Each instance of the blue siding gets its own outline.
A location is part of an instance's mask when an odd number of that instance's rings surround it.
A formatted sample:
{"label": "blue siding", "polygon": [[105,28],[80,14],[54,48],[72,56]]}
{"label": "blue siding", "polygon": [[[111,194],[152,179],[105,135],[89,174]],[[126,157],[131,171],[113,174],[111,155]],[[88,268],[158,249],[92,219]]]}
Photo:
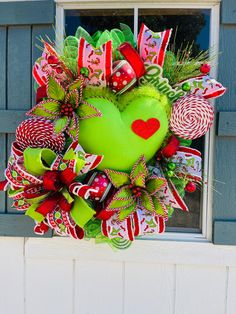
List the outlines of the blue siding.
{"label": "blue siding", "polygon": [[219,111],[218,120],[217,135],[220,136],[236,136],[236,112],[222,112],[224,111],[220,112]]}
{"label": "blue siding", "polygon": [[236,24],[236,1],[234,0],[223,0],[222,3],[221,18],[222,24]]}
{"label": "blue siding", "polygon": [[214,166],[215,170],[215,179],[221,181],[222,183],[215,181],[215,187],[221,194],[214,193],[213,211],[213,241],[217,244],[232,244],[236,245],[236,166],[236,102],[236,60],[235,56],[236,46],[236,0],[223,0],[222,7],[222,15],[220,31],[220,52],[222,52],[219,57],[219,79],[228,89],[227,93],[217,101],[217,110],[219,114],[218,129],[216,138]]}
{"label": "blue siding", "polygon": [[0,25],[27,25],[48,24],[53,24],[54,22],[55,9],[54,2],[50,0],[46,1],[35,1],[5,2],[1,2],[0,19]]}
{"label": "blue siding", "polygon": [[[34,46],[39,42],[36,37],[48,34],[53,40],[54,34],[53,29],[55,6],[53,1],[28,1],[26,2],[0,2],[0,65],[1,69],[0,74],[0,144],[1,148],[0,153],[0,179],[3,179],[3,175],[10,152],[11,144],[14,139],[15,130],[17,126],[25,117],[25,112],[33,105],[35,98],[32,79],[32,65],[42,52]],[[0,235],[15,236],[35,236],[33,232],[34,222],[11,207],[11,201],[2,192],[0,195]],[[51,236],[53,232],[49,232],[47,236]]]}

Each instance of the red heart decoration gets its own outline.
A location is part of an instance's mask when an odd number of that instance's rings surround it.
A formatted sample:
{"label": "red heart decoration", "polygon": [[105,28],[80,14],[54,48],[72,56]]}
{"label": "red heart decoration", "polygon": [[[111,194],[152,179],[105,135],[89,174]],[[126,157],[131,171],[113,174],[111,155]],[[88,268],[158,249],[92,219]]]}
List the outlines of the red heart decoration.
{"label": "red heart decoration", "polygon": [[154,118],[150,118],[145,122],[144,120],[140,119],[133,121],[131,128],[134,133],[143,138],[146,140],[154,134],[160,127],[160,122],[158,119]]}

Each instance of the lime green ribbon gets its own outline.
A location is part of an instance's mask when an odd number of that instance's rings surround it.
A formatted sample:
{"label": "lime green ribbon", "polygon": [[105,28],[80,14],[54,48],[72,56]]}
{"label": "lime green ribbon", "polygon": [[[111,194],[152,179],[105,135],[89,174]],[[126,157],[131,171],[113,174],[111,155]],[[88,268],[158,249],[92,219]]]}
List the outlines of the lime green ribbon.
{"label": "lime green ribbon", "polygon": [[[32,148],[28,147],[24,152],[24,165],[26,170],[30,174],[38,176],[43,176],[46,171],[50,171],[51,167],[57,156],[55,152],[47,148]],[[63,194],[63,195],[70,204],[73,203],[70,213],[76,224],[82,228],[94,215],[96,213],[88,204],[84,199],[78,196],[72,197],[65,186],[59,192]],[[37,212],[38,206],[51,194],[50,192],[42,196],[33,198],[27,200],[31,205],[26,212],[26,215],[30,216],[33,219],[38,222],[42,222],[45,218],[41,213]],[[83,167],[85,163],[84,153],[80,152],[75,152],[73,149],[69,149],[63,157],[63,161],[74,160],[76,161],[75,166],[75,171],[77,175]],[[65,169],[67,168],[65,163]]]}

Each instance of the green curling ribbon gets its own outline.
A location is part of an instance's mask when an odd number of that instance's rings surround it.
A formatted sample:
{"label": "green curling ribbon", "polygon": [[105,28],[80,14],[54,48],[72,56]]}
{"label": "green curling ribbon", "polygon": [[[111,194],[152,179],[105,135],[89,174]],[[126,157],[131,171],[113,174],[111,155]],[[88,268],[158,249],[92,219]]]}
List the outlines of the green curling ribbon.
{"label": "green curling ribbon", "polygon": [[115,238],[111,239],[106,237],[100,233],[100,234],[95,237],[95,242],[96,244],[100,244],[107,243],[115,252],[116,250],[117,249],[125,249],[132,245],[132,241],[126,240],[127,239]]}
{"label": "green curling ribbon", "polygon": [[84,227],[86,238],[96,238],[100,233],[101,235],[101,220],[94,219],[96,220],[90,220]]}
{"label": "green curling ribbon", "polygon": [[127,240],[119,238],[113,238],[115,239],[111,239],[111,242],[112,246],[118,249],[126,249],[131,246],[132,242],[132,241]]}
{"label": "green curling ribbon", "polygon": [[51,150],[47,148],[31,148],[29,147],[25,149],[24,154],[24,165],[27,171],[32,174],[35,175],[43,175],[45,171],[50,170],[50,167],[53,162],[57,156],[56,153]]}
{"label": "green curling ribbon", "polygon": [[74,199],[74,203],[72,208],[70,212],[71,215],[74,220],[79,227],[83,228],[86,223],[93,217],[96,212],[90,207],[88,205],[86,201],[80,197],[77,197],[77,195]]}

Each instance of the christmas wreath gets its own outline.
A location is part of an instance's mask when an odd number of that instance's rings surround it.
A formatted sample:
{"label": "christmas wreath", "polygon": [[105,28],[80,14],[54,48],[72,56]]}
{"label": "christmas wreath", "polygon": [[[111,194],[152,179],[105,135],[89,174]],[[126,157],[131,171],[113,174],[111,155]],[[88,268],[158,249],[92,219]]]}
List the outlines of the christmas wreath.
{"label": "christmas wreath", "polygon": [[201,170],[201,152],[190,147],[192,140],[204,136],[211,126],[214,118],[214,109],[208,100],[223,95],[226,89],[218,82],[209,76],[210,68],[207,52],[201,52],[195,57],[191,57],[191,44],[183,51],[174,52],[167,49],[172,30],[154,32],[142,24],[137,40],[128,26],[122,23],[119,29],[99,31],[91,35],[79,26],[75,35],[66,37],[63,43],[63,53],[59,53],[53,43],[42,40],[43,46],[42,56],[35,62],[33,69],[36,91],[36,104],[27,114],[28,118],[19,125],[16,131],[16,137],[1,186],[13,200],[13,206],[32,218],[36,223],[34,232],[42,235],[51,228],[59,235],[67,235],[77,239],[94,238],[99,242],[107,242],[118,248],[128,247],[135,237],[162,233],[165,229],[165,223],[176,209],[189,211],[183,199],[185,191],[191,193],[195,191],[197,185],[202,183]]}

